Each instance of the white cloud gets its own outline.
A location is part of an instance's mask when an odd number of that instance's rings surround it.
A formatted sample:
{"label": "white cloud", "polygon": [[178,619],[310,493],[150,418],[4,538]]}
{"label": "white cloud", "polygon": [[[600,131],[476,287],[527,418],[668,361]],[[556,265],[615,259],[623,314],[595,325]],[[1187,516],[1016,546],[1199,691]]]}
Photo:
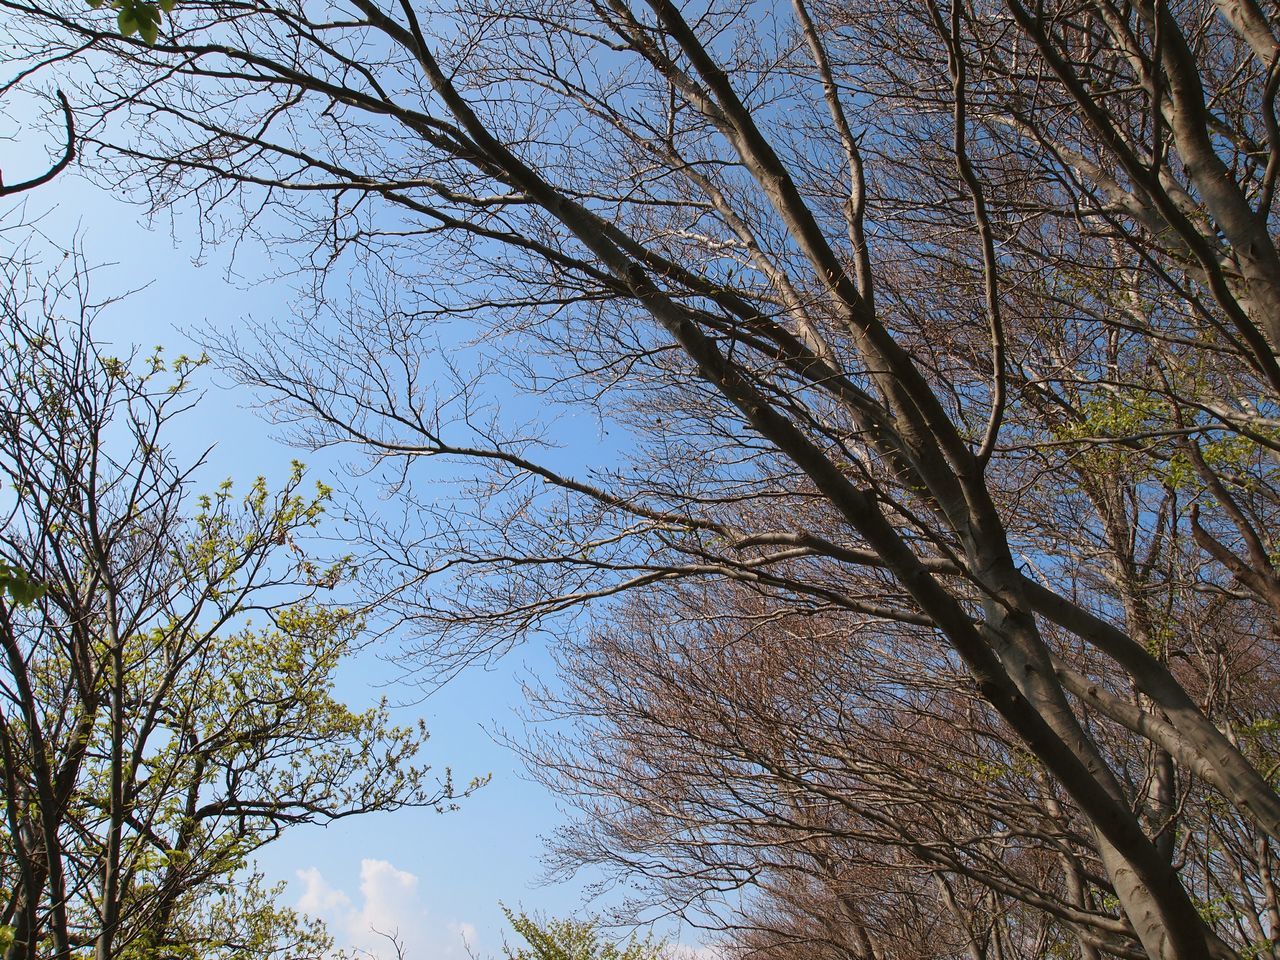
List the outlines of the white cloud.
{"label": "white cloud", "polygon": [[694,945],[683,943],[675,943],[671,951],[676,960],[727,960],[727,955],[723,948],[716,944],[702,944]]}
{"label": "white cloud", "polygon": [[448,924],[448,930],[456,935],[457,939],[466,947],[475,945],[477,930],[473,924],[464,922],[452,922]]}
{"label": "white cloud", "polygon": [[304,891],[297,904],[298,909],[313,916],[319,916],[350,909],[351,903],[346,894],[330,886],[318,869],[313,867],[297,871],[297,876],[304,886]]}
{"label": "white cloud", "polygon": [[380,960],[389,960],[396,954],[386,935],[394,935],[403,947],[406,960],[463,960],[466,956],[465,944],[474,944],[476,931],[472,924],[460,921],[447,921],[433,916],[420,893],[418,876],[384,860],[363,859],[360,866],[358,904],[343,890],[333,884],[315,867],[299,870],[295,874],[303,889],[296,903],[298,909],[325,922],[338,947],[359,949]]}

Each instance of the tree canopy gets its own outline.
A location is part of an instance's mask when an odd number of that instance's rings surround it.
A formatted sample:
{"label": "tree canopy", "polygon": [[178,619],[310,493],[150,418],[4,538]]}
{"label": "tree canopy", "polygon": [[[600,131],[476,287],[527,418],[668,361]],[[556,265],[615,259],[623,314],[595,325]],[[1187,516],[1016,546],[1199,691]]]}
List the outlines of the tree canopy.
{"label": "tree canopy", "polygon": [[[823,923],[860,924],[830,908],[877,884],[893,899],[882,915],[910,919],[926,890],[941,910],[939,949],[1188,959],[1275,954],[1280,911],[1273,879],[1280,822],[1275,736],[1280,290],[1274,199],[1280,156],[1274,101],[1280,82],[1274,15],[1250,0],[990,0],[755,3],[657,0],[293,0],[280,4],[185,1],[147,42],[120,34],[112,17],[66,5],[6,0],[28,84],[55,73],[74,86],[88,165],[153,205],[192,207],[206,236],[288,248],[315,283],[295,326],[236,330],[212,346],[308,442],[362,447],[405,511],[356,513],[368,565],[418,636],[422,664],[443,671],[505,649],[535,629],[565,631],[576,688],[550,714],[587,722],[550,753],[552,775],[597,818],[566,852],[653,879],[676,907],[750,887],[764,916],[804,913],[804,924],[756,923],[801,939]],[[601,441],[579,460],[557,450],[559,412],[602,424]],[[439,460],[465,465],[456,497],[439,496]],[[869,937],[830,939],[858,956],[877,955]]]}

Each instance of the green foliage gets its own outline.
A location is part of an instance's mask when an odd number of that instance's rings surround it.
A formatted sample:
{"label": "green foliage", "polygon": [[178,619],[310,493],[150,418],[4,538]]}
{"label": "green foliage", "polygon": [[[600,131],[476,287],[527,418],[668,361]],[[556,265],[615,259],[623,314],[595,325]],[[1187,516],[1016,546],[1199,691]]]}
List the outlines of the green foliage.
{"label": "green foliage", "polygon": [[1217,925],[1220,921],[1231,919],[1238,916],[1238,910],[1229,898],[1221,896],[1205,900],[1193,899],[1197,912],[1206,924]]}
{"label": "green foliage", "polygon": [[1237,724],[1233,731],[1241,750],[1268,780],[1275,783],[1280,771],[1280,719],[1273,717],[1261,717],[1250,722]]}
{"label": "green foliage", "polygon": [[[147,44],[152,45],[156,42],[163,15],[171,13],[176,5],[176,0],[111,0],[110,7],[117,11],[117,26],[122,35],[127,37],[136,34]],[[108,0],[87,0],[90,7],[97,9],[103,6]]]}
{"label": "green foliage", "polygon": [[[46,886],[24,891],[29,877],[44,877],[44,851],[16,844],[14,831],[0,831],[0,908],[38,902],[37,935],[49,943],[54,922],[67,943],[93,944],[103,937],[107,901],[119,916],[106,941],[111,956],[127,960],[234,960],[334,957],[322,928],[277,904],[278,894],[247,873],[255,852],[292,826],[412,805],[445,807],[455,796],[447,773],[437,781],[417,759],[427,737],[423,724],[396,725],[385,702],[354,710],[335,695],[335,672],[364,635],[363,618],[327,600],[328,591],[349,584],[355,571],[346,559],[323,563],[309,558],[307,536],[321,524],[332,492],[323,484],[309,484],[299,462],[278,485],[261,476],[244,488],[227,479],[205,496],[192,491],[192,467],[177,463],[163,444],[178,416],[192,407],[192,375],[204,358],[110,357],[82,335],[61,337],[54,321],[40,322],[0,357],[0,387],[13,409],[15,428],[0,436],[0,478],[14,495],[0,535],[0,591],[12,600],[5,641],[21,655],[5,659],[0,678],[23,702],[0,725],[10,789],[3,814],[37,836],[49,814],[38,797],[51,796],[68,896],[55,919]],[[19,869],[24,856],[38,869]]]}
{"label": "green foliage", "polygon": [[1156,394],[1132,388],[1127,390],[1109,390],[1084,399],[1078,405],[1075,418],[1054,427],[1051,434],[1056,442],[1080,442],[1083,457],[1090,469],[1100,474],[1131,474],[1136,471],[1150,471],[1150,461],[1136,455],[1126,442],[1166,430],[1170,425],[1168,404]]}
{"label": "green foliage", "polygon": [[0,561],[0,596],[5,596],[17,606],[30,606],[45,593],[45,586],[32,578],[28,572],[14,565]]}
{"label": "green foliage", "polygon": [[503,906],[503,911],[513,929],[528,946],[515,948],[504,943],[504,953],[508,960],[659,960],[665,953],[665,941],[654,941],[651,936],[639,939],[632,935],[624,944],[601,937],[597,922],[593,920],[554,919],[539,921],[522,912],[516,913]]}
{"label": "green foliage", "polygon": [[197,897],[184,912],[181,925],[163,935],[149,929],[136,936],[116,954],[119,960],[322,960],[344,960],[345,954],[334,949],[333,941],[320,921],[277,904],[285,889],[283,882],[269,888],[264,886],[261,874],[236,879],[212,896]]}
{"label": "green foliage", "polygon": [[1252,941],[1244,947],[1240,952],[1241,960],[1256,960],[1261,957],[1268,957],[1272,955],[1277,942],[1274,938]]}

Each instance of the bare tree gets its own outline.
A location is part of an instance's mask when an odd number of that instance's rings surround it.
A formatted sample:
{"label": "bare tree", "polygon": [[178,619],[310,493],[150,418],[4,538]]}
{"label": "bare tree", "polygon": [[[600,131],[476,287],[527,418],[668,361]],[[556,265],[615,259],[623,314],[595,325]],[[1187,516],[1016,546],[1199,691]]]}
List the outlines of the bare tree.
{"label": "bare tree", "polygon": [[[833,613],[799,615],[744,588],[694,589],[687,585],[665,587],[663,600],[633,598],[622,613],[567,648],[563,683],[534,693],[535,719],[553,726],[523,747],[535,770],[582,811],[558,839],[556,865],[568,869],[590,862],[641,891],[623,913],[655,905],[723,923],[727,942],[743,952],[834,951],[835,955],[1041,956],[1075,946],[1084,955],[1142,956],[1133,932],[1114,912],[1116,897],[1089,833],[1062,793],[977,696],[956,662],[939,651],[926,632],[886,634]],[[1266,919],[1276,902],[1260,880],[1272,871],[1271,853],[1253,849],[1255,834],[1192,777],[1178,777],[1169,800],[1155,787],[1164,769],[1144,745],[1097,717],[1089,729],[1221,941],[1240,953],[1271,954]],[[1263,710],[1275,695],[1259,689],[1250,703]],[[1233,673],[1248,674],[1248,660],[1236,660]]]}
{"label": "bare tree", "polygon": [[70,105],[62,91],[58,90],[54,93],[61,110],[61,115],[65,130],[65,146],[59,158],[50,165],[48,169],[37,175],[13,184],[5,184],[2,173],[0,173],[0,197],[8,197],[31,190],[51,181],[74,161],[76,145],[74,119]]}
{"label": "bare tree", "polygon": [[[315,443],[357,444],[389,471],[407,511],[400,527],[368,516],[370,557],[432,655],[460,664],[622,592],[677,581],[740,581],[801,615],[838,610],[853,648],[867,631],[923,633],[963,672],[1016,746],[1034,758],[1114,891],[1117,928],[1151,958],[1192,958],[1233,952],[1198,905],[1166,827],[1182,780],[1202,782],[1265,844],[1280,839],[1280,797],[1239,736],[1238,665],[1266,661],[1275,643],[1275,488],[1280,280],[1272,203],[1280,153],[1273,103],[1280,76],[1271,21],[1254,3],[923,3],[676,6],[671,0],[423,3],[185,3],[153,46],[119,36],[91,12],[6,0],[34,69],[80,56],[86,134],[103,176],[123,178],[159,205],[194,199],[206,229],[289,234],[316,275],[316,310],[285,337],[275,330],[231,341],[234,369]],[[595,414],[626,438],[606,445],[611,466],[584,471],[550,449],[556,431],[517,423],[485,402],[487,378],[502,378],[507,412],[524,396]],[[470,505],[446,504],[417,486],[429,457],[473,464]],[[371,288],[341,297],[332,268],[350,261],[368,268]]]}

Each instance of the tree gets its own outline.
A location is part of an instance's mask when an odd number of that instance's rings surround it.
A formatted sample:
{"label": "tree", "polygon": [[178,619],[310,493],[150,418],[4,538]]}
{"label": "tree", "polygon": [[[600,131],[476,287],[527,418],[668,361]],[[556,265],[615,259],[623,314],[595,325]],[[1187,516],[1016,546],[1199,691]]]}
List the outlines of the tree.
{"label": "tree", "polygon": [[322,927],[280,905],[249,866],[254,852],[292,826],[411,806],[443,806],[455,797],[447,776],[435,783],[417,760],[426,730],[394,725],[385,703],[359,712],[334,697],[334,670],[362,636],[360,615],[323,600],[324,592],[352,580],[348,566],[317,567],[298,541],[320,524],[330,492],[321,484],[309,495],[299,464],[278,492],[260,478],[241,493],[227,480],[206,496],[194,492],[204,457],[182,461],[167,446],[196,402],[193,381],[204,358],[110,355],[91,333],[100,305],[90,296],[87,271],[77,255],[63,275],[45,280],[34,260],[7,260],[3,288],[4,342],[0,347],[0,467],[6,516],[0,529],[0,565],[21,572],[25,586],[0,597],[0,771],[4,785],[4,827],[0,832],[0,931],[4,958],[301,958],[333,955]]}
{"label": "tree", "polygon": [[[1043,770],[963,681],[962,668],[921,630],[914,636],[866,627],[835,611],[799,615],[739,587],[683,584],[629,603],[564,650],[563,682],[532,693],[541,734],[521,747],[540,776],[581,813],[555,840],[556,865],[564,870],[591,863],[633,891],[622,916],[657,906],[720,929],[720,942],[735,955],[829,955],[842,958],[1056,956],[1063,954],[1142,956],[1132,930],[1115,916],[1116,895],[1084,823]],[[1155,788],[1162,768],[1153,755],[1104,721],[1095,720],[1090,731],[1136,799],[1143,822],[1170,854],[1213,935],[1240,955],[1274,955],[1268,919],[1278,906],[1273,892],[1253,881],[1274,871],[1273,854],[1201,784],[1183,779],[1171,804]],[[1265,710],[1274,693],[1240,694],[1237,706]],[[1235,661],[1232,672],[1247,676],[1248,661]]]}
{"label": "tree", "polygon": [[[1275,775],[1245,743],[1255,692],[1266,689],[1276,636],[1276,483],[1280,260],[1274,240],[1276,42],[1272,24],[1254,3],[983,2],[759,5],[598,2],[183,4],[152,47],[117,35],[106,18],[9,0],[36,69],[82,53],[90,63],[78,92],[102,175],[139,184],[156,206],[194,199],[209,231],[237,201],[236,231],[292,230],[317,277],[317,310],[283,341],[277,330],[229,343],[239,377],[261,388],[317,443],[359,443],[388,471],[410,514],[403,527],[369,524],[369,549],[431,653],[459,663],[497,649],[575,608],[680,580],[733,580],[801,615],[838,610],[853,646],[863,631],[920,632],[941,646],[1081,824],[1115,898],[1110,919],[1149,956],[1172,960],[1232,952],[1197,908],[1164,826],[1180,789],[1202,783],[1263,851],[1280,837]],[[484,372],[544,401],[588,410],[627,435],[609,468],[581,474],[547,448],[556,435],[492,417],[482,401]],[[472,508],[441,506],[413,488],[428,457],[476,465]],[[371,289],[340,299],[323,274],[345,257],[371,270]],[[477,343],[482,372],[465,371],[459,343]],[[427,370],[426,360],[447,344],[451,367]],[[1153,775],[1129,777],[1136,756]]]}
{"label": "tree", "polygon": [[59,89],[54,95],[60,107],[65,130],[66,143],[61,156],[39,175],[31,177],[14,184],[5,184],[2,171],[0,171],[0,198],[13,196],[33,189],[49,182],[70,165],[75,157],[75,132],[73,112],[64,94]]}
{"label": "tree", "polygon": [[514,932],[520,936],[528,946],[513,946],[504,943],[504,954],[508,960],[652,960],[665,955],[665,944],[653,942],[650,938],[639,939],[633,936],[624,943],[607,939],[601,935],[596,922],[567,919],[554,919],[540,921],[522,912],[514,912],[504,906],[503,911]]}

